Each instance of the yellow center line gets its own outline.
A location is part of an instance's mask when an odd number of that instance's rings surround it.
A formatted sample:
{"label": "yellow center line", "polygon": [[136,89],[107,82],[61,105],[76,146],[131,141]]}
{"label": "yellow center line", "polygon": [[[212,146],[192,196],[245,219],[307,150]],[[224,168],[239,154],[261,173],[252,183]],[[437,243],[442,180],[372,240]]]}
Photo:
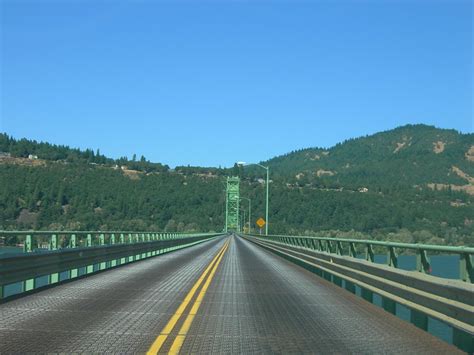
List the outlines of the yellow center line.
{"label": "yellow center line", "polygon": [[169,354],[178,354],[180,350],[193,321],[195,316],[197,313],[199,308],[208,288],[221,261],[228,247],[228,242],[224,250],[220,255],[217,261],[214,265],[210,274],[203,286],[190,311],[178,333],[170,349]]}
{"label": "yellow center line", "polygon": [[199,287],[211,269],[214,264],[224,252],[228,244],[228,240],[224,245],[219,251],[217,255],[216,255],[186,296],[185,298],[171,318],[161,332],[147,351],[147,355],[157,354],[160,349],[173,329],[196,292]]}

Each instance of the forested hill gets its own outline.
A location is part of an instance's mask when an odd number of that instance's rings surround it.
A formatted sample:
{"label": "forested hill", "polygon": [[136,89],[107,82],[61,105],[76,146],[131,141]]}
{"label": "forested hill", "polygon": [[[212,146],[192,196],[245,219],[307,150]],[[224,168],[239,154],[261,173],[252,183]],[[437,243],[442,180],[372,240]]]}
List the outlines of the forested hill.
{"label": "forested hill", "polygon": [[271,167],[273,174],[294,182],[300,180],[306,183],[311,182],[315,184],[345,187],[392,187],[396,185],[410,186],[428,184],[450,184],[458,186],[468,185],[470,177],[474,177],[474,134],[462,134],[454,130],[446,130],[424,125],[408,125],[388,131],[369,136],[348,140],[329,149],[311,148],[292,152],[288,154],[271,159],[265,163]]}
{"label": "forested hill", "polygon": [[[474,244],[474,135],[416,124],[366,137],[349,140],[330,149],[305,149],[263,162],[271,166],[270,211],[270,232],[277,234],[302,234],[321,233],[325,235],[455,244]],[[186,231],[221,231],[224,224],[225,202],[225,176],[238,174],[242,178],[241,195],[252,199],[252,217],[254,221],[264,214],[264,187],[261,170],[231,168],[178,167],[171,169],[164,164],[150,162],[144,157],[110,159],[91,149],[85,151],[22,139],[17,140],[0,133],[0,229],[145,230]]]}

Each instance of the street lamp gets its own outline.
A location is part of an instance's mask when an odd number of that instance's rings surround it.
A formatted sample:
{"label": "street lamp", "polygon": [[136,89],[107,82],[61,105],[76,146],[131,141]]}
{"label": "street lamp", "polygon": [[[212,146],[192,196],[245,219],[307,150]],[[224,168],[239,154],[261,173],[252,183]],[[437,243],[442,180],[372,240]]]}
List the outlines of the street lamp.
{"label": "street lamp", "polygon": [[240,232],[242,232],[243,234],[245,223],[245,209],[242,208],[241,210],[242,214],[240,217],[240,222],[239,220],[240,225],[239,228]]}
{"label": "street lamp", "polygon": [[249,231],[249,235],[251,232],[251,199],[249,198],[244,197],[240,197],[240,200],[247,200],[249,204],[249,213],[248,217]]}
{"label": "street lamp", "polygon": [[268,166],[264,166],[258,163],[248,163],[240,161],[241,162],[237,162],[238,167],[239,166],[243,166],[256,165],[266,170],[266,218],[265,223],[266,221],[265,228],[265,235],[268,235],[269,217],[268,218],[269,198],[269,168]]}

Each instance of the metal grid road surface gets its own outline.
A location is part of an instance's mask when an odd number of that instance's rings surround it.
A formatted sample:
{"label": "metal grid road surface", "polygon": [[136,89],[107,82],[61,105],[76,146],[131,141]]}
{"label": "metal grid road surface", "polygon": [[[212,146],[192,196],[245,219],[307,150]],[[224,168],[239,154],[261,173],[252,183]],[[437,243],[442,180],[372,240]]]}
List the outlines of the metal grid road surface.
{"label": "metal grid road surface", "polygon": [[181,302],[192,285],[200,275],[224,243],[224,237],[192,247],[125,266],[46,290],[0,305],[0,353],[51,352],[95,352],[145,352]]}
{"label": "metal grid road surface", "polygon": [[[326,353],[458,353],[457,349],[297,266],[241,238],[231,238],[231,242],[213,278],[181,348],[181,353],[286,353],[291,352]],[[226,238],[220,238],[193,247],[126,266],[60,286],[0,305],[0,353],[44,352],[122,352],[146,352],[183,300],[185,296],[223,245]],[[170,334],[170,339],[160,351],[169,350],[174,334]]]}
{"label": "metal grid road surface", "polygon": [[234,238],[193,322],[181,349],[182,353],[320,353],[324,354],[335,353],[341,354],[354,353],[411,353],[415,354],[458,353],[456,348],[409,324],[301,268],[241,238]]}

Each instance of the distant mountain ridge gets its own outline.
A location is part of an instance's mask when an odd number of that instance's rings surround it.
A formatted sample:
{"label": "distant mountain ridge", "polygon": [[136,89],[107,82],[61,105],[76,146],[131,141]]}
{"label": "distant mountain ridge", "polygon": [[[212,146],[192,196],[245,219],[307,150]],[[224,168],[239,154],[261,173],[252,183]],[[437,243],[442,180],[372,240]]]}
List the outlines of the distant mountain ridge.
{"label": "distant mountain ridge", "polygon": [[[270,166],[270,232],[277,234],[319,234],[323,235],[459,245],[474,245],[474,135],[422,125],[408,125],[388,131],[345,141],[329,149],[311,148],[295,151],[261,163]],[[176,231],[218,231],[223,229],[225,210],[224,182],[227,175],[241,176],[241,195],[251,199],[253,220],[265,213],[265,188],[261,170],[254,167],[210,168],[184,166],[170,169],[165,165],[148,161],[143,157],[111,159],[89,149],[85,151],[23,139],[17,140],[0,133],[0,229],[155,230]]]}
{"label": "distant mountain ridge", "polygon": [[452,184],[458,186],[469,184],[469,177],[474,177],[474,134],[463,134],[454,130],[440,129],[430,126],[420,124],[403,126],[395,129],[368,136],[352,139],[340,143],[329,149],[311,148],[296,151],[270,159],[264,163],[270,166],[273,174],[292,180],[298,180],[304,176],[310,180],[323,182],[334,185],[346,186],[365,186],[370,185],[383,186],[395,184],[409,186],[425,184]]}

